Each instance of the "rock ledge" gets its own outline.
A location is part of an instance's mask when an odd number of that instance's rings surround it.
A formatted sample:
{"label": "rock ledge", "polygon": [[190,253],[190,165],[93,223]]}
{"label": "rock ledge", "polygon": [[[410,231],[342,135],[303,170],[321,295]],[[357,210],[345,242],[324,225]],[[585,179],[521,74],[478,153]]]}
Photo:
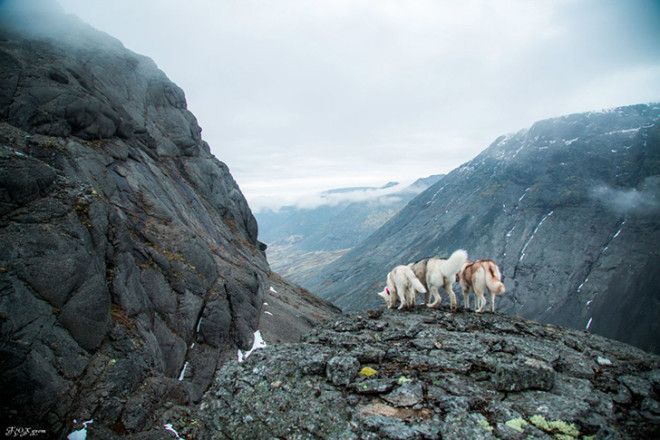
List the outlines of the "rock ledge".
{"label": "rock ledge", "polygon": [[204,422],[187,433],[207,438],[259,438],[414,439],[440,438],[503,439],[536,438],[540,439],[601,438],[657,438],[660,434],[660,407],[657,402],[660,385],[660,358],[627,345],[597,336],[496,314],[450,313],[446,310],[430,310],[419,307],[411,312],[372,311],[344,316],[309,335],[302,343],[277,345],[258,351],[246,363],[225,365],[202,401],[200,418]]}

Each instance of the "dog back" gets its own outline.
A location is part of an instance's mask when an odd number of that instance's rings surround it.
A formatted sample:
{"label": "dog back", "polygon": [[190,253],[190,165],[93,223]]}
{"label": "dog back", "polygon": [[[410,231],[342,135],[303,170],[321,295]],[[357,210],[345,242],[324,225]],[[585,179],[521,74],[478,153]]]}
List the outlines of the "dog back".
{"label": "dog back", "polygon": [[422,284],[424,288],[428,290],[426,279],[427,265],[429,258],[424,259],[412,264],[411,268],[415,276]]}
{"label": "dog back", "polygon": [[474,275],[479,269],[483,268],[485,273],[489,273],[492,278],[498,281],[502,281],[500,279],[499,270],[494,260],[490,259],[483,259],[481,260],[477,260],[472,262],[468,262],[461,272],[459,273],[459,277],[464,280],[465,286],[472,288],[473,286]]}

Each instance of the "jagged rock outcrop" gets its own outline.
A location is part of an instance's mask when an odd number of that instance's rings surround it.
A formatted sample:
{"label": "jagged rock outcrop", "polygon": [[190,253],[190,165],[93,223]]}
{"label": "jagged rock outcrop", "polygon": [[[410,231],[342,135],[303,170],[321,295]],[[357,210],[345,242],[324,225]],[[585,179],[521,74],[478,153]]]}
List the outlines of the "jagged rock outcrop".
{"label": "jagged rock outcrop", "polygon": [[456,313],[419,307],[411,312],[375,311],[344,316],[309,335],[303,343],[279,345],[256,351],[245,363],[225,364],[195,415],[196,423],[180,417],[180,431],[196,438],[227,439],[295,438],[362,439],[488,439],[657,438],[660,434],[660,358],[633,347],[598,336],[497,314]]}
{"label": "jagged rock outcrop", "polygon": [[[316,323],[336,313],[336,309],[271,274],[261,243],[257,241],[257,223],[226,165],[211,155],[194,116],[186,108],[185,94],[150,59],[127,50],[120,42],[49,5],[47,1],[13,1],[0,3],[0,379],[2,425],[45,428],[50,438],[71,431],[73,420],[90,420],[114,435],[130,435],[151,428],[164,404],[187,405],[199,400],[222,362],[236,358],[237,350],[250,348],[256,327],[282,341],[295,340]],[[271,299],[271,285],[292,297],[271,300],[281,316],[266,315],[263,303]],[[291,321],[287,332],[279,330],[280,321]],[[306,311],[304,319],[293,305]]]}
{"label": "jagged rock outcrop", "polygon": [[644,104],[618,108],[606,111],[577,114],[541,121],[529,128],[497,139],[477,157],[456,169],[414,199],[398,214],[343,257],[325,267],[323,272],[304,286],[347,310],[356,310],[380,304],[381,299],[374,293],[382,289],[387,272],[394,266],[434,255],[448,255],[457,248],[466,248],[472,258],[493,258],[500,264],[508,292],[498,300],[501,311],[531,319],[590,331],[635,345],[650,351],[659,351],[660,320],[659,276],[660,256],[657,245],[660,241],[660,104]]}

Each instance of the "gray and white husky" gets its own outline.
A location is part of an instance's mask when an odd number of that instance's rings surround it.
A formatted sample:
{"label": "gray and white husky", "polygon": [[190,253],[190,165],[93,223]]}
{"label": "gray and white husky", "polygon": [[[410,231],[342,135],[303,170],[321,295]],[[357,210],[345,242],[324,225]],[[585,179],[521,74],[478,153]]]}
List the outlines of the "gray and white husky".
{"label": "gray and white husky", "polygon": [[387,308],[395,308],[398,299],[400,303],[398,309],[400,310],[405,307],[409,308],[414,306],[417,292],[426,293],[426,289],[408,266],[399,265],[389,272],[386,279],[386,286],[383,291],[377,293],[386,301]]}
{"label": "gray and white husky", "polygon": [[461,269],[468,259],[467,251],[460,249],[453,252],[449,258],[432,258],[424,259],[408,265],[427,290],[433,295],[433,302],[429,304],[429,295],[425,294],[425,302],[428,307],[438,307],[441,302],[441,297],[439,291],[439,287],[444,287],[450,298],[450,305],[453,311],[457,308],[457,300],[452,285]]}

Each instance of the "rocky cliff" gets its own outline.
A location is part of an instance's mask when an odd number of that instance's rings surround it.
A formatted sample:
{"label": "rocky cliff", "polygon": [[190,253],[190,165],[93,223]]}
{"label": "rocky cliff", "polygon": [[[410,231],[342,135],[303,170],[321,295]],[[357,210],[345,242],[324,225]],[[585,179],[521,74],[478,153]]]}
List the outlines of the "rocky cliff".
{"label": "rocky cliff", "polygon": [[494,258],[501,266],[508,292],[498,300],[500,310],[514,315],[591,331],[653,351],[659,351],[660,322],[659,268],[660,217],[660,104],[623,107],[605,111],[576,114],[538,122],[528,129],[498,138],[476,158],[458,168],[411,201],[404,209],[353,250],[329,265],[305,286],[345,309],[356,310],[377,304],[382,300],[374,293],[382,288],[385,276],[391,267],[434,255],[447,255],[457,248],[466,248],[472,258]]}
{"label": "rocky cliff", "polygon": [[92,420],[116,435],[131,434],[150,428],[165,404],[186,405],[199,400],[219,367],[252,345],[255,329],[260,328],[267,342],[295,340],[318,322],[336,313],[336,309],[272,275],[257,236],[257,223],[226,165],[211,155],[194,116],[186,108],[185,94],[150,59],[127,50],[119,41],[90,27],[43,1],[0,3],[0,273],[0,352],[3,426],[27,426],[46,429],[49,438],[71,431],[74,420]]}
{"label": "rocky cliff", "polygon": [[342,317],[309,335],[302,344],[283,344],[255,352],[246,363],[225,365],[193,418],[179,417],[178,421],[187,438],[236,439],[283,438],[326,439],[600,439],[657,438],[660,434],[660,358],[630,346],[597,336],[497,314],[430,310],[420,306],[412,312],[374,311]]}

